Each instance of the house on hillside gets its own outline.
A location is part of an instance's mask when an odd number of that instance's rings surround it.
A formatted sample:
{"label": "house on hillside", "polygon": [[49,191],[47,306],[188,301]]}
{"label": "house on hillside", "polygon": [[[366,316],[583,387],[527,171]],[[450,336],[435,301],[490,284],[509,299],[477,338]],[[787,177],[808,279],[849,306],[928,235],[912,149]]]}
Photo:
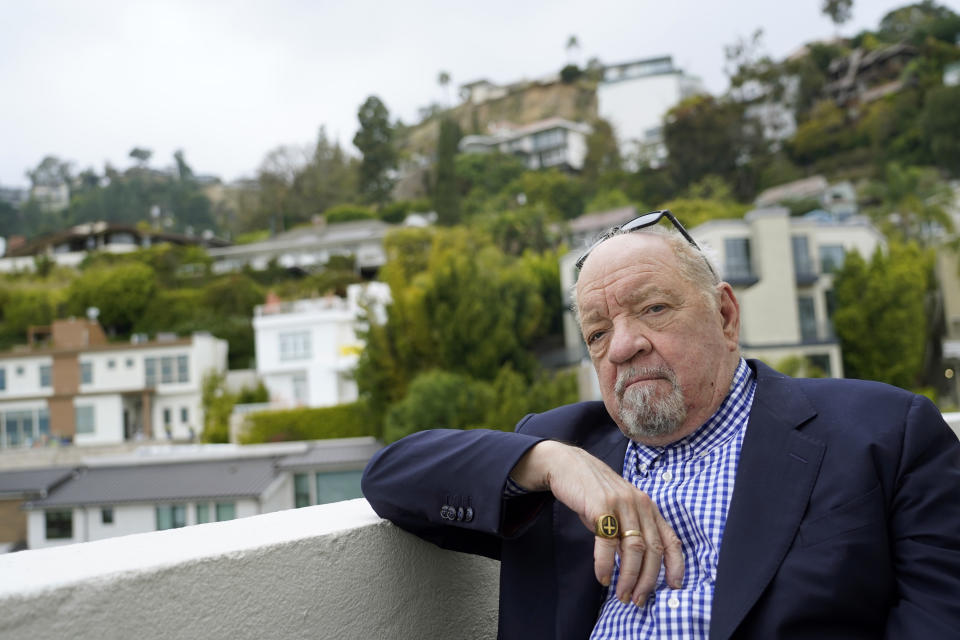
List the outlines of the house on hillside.
{"label": "house on hillside", "polygon": [[598,116],[611,124],[617,137],[621,155],[626,159],[628,166],[636,164],[638,160],[649,163],[654,168],[661,166],[667,160],[667,150],[663,141],[662,126],[663,118],[667,111],[686,98],[697,94],[706,93],[705,87],[699,78],[687,74],[675,66],[671,56],[660,56],[604,66],[602,78],[597,87]]}
{"label": "house on hillside", "polygon": [[368,310],[378,316],[379,321],[385,321],[384,310],[390,299],[389,287],[382,282],[349,285],[346,298],[331,296],[287,302],[271,299],[254,309],[254,322],[257,374],[270,393],[271,405],[279,408],[327,406],[352,402],[358,398],[357,386],[352,374],[362,348],[357,332]]}
{"label": "house on hillside", "polygon": [[294,229],[280,233],[264,241],[227,247],[211,248],[208,252],[213,261],[212,270],[216,273],[225,273],[239,271],[246,267],[256,270],[264,270],[273,263],[285,268],[309,271],[322,268],[334,256],[349,256],[355,259],[357,272],[364,277],[372,278],[386,261],[383,240],[387,232],[395,226],[378,220],[364,220],[327,224],[322,217],[318,217],[313,225]]}
{"label": "house on hillside", "polygon": [[[94,459],[71,471],[68,477],[44,495],[35,497],[22,505],[27,514],[27,546],[33,549],[241,518],[281,510],[361,497],[360,478],[368,459],[382,446],[371,437],[240,446],[230,445],[199,445],[137,450],[137,454],[118,459]],[[8,474],[0,473],[0,496],[4,490]]]}
{"label": "house on hillside", "polygon": [[871,102],[891,93],[898,92],[903,86],[902,72],[910,61],[918,55],[917,49],[908,43],[899,43],[871,51],[860,48],[856,49],[846,56],[832,60],[828,68],[829,81],[824,88],[824,94],[831,98],[840,106]]}
{"label": "house on hillside", "polygon": [[204,332],[184,338],[160,334],[154,341],[135,334],[130,343],[109,343],[97,321],[73,318],[55,321],[50,327],[31,327],[27,345],[0,353],[0,448],[14,448],[40,445],[53,441],[77,444],[107,444],[139,439],[192,439],[201,433],[203,422],[201,398],[202,379],[210,371],[225,372],[228,344]]}
{"label": "house on hillside", "polygon": [[194,245],[208,248],[225,246],[229,243],[209,235],[199,237],[142,228],[136,226],[104,222],[77,225],[66,230],[40,236],[14,247],[9,247],[4,256],[0,258],[0,272],[31,271],[35,269],[36,258],[43,256],[62,266],[77,267],[89,253],[96,251],[115,253],[126,253],[159,244]]}
{"label": "house on hillside", "polygon": [[58,487],[72,477],[74,470],[68,467],[50,467],[46,468],[0,471],[0,553],[26,548],[27,532],[27,514],[22,508],[25,503],[32,500],[43,499]]}
{"label": "house on hillside", "polygon": [[499,123],[492,127],[490,135],[468,135],[461,139],[459,147],[462,153],[485,153],[495,151],[520,157],[529,169],[558,168],[574,171],[582,169],[586,153],[586,141],[592,129],[588,125],[555,117],[520,126],[509,123]]}

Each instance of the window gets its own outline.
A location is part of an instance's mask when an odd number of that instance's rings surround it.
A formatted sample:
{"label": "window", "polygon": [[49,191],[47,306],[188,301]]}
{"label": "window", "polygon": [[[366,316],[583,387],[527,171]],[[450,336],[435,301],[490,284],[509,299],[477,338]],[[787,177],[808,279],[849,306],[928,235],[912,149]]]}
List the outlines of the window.
{"label": "window", "polygon": [[798,299],[798,306],[801,340],[804,342],[816,341],[818,338],[817,325],[814,302],[813,298],[809,296],[800,296]]}
{"label": "window", "polygon": [[[5,413],[0,413],[0,447],[11,447],[30,446],[35,438],[45,434],[49,436],[49,414],[46,408],[34,410],[9,411]],[[37,423],[37,431],[33,428]]]}
{"label": "window", "polygon": [[127,358],[125,361],[125,366],[128,368],[133,368],[134,364],[134,360],[131,358]]}
{"label": "window", "polygon": [[0,368],[0,391],[6,390],[6,372],[5,368]]}
{"label": "window", "polygon": [[819,248],[819,255],[820,269],[822,273],[834,273],[842,267],[845,259],[845,248],[841,245],[821,245]]}
{"label": "window", "polygon": [[181,407],[180,412],[180,420],[182,424],[189,424],[189,409],[186,407]]}
{"label": "window", "polygon": [[161,358],[161,382],[166,384],[174,382],[173,365],[173,357],[167,356]]}
{"label": "window", "polygon": [[172,422],[172,413],[170,408],[164,408],[162,413],[163,417],[163,422],[164,426],[170,426]]}
{"label": "window", "polygon": [[196,518],[197,524],[201,524],[210,522],[209,508],[209,504],[205,503],[196,503]]}
{"label": "window", "polygon": [[50,425],[49,412],[48,408],[45,407],[38,410],[38,436],[50,436]]}
{"label": "window", "polygon": [[807,356],[808,360],[813,366],[818,368],[828,376],[831,376],[831,359],[829,354],[812,354]]}
{"label": "window", "polygon": [[280,360],[283,361],[307,359],[311,358],[311,340],[309,331],[303,331],[299,332],[279,333],[279,346]]}
{"label": "window", "polygon": [[16,368],[16,375],[19,376],[23,376],[25,371],[23,366],[19,366],[17,367]]}
{"label": "window", "polygon": [[77,434],[91,434],[95,432],[95,407],[92,405],[75,406],[75,428]]}
{"label": "window", "polygon": [[177,373],[177,382],[181,383],[185,383],[189,382],[189,378],[188,355],[181,355],[176,357]]}
{"label": "window", "polygon": [[317,473],[315,477],[316,486],[317,504],[324,504],[362,497],[360,482],[363,471],[350,471],[326,473]]}
{"label": "window", "polygon": [[231,520],[236,518],[235,507],[235,503],[231,502],[219,502],[215,504],[216,521],[222,521]]}
{"label": "window", "polygon": [[301,373],[293,374],[292,381],[294,402],[298,405],[304,405],[308,402],[307,379],[305,374]]}
{"label": "window", "polygon": [[112,507],[102,507],[101,510],[101,523],[105,525],[114,523],[114,511]]}
{"label": "window", "polygon": [[144,359],[145,371],[145,386],[150,387],[154,387],[157,382],[157,358],[153,357],[148,357]]}
{"label": "window", "polygon": [[791,242],[795,274],[799,277],[810,276],[815,274],[809,250],[808,241],[807,236],[791,236]]}
{"label": "window", "polygon": [[163,530],[177,528],[181,528],[186,526],[186,510],[184,505],[158,505],[156,508],[156,526],[157,530]]}
{"label": "window", "polygon": [[294,474],[295,509],[311,505],[309,482],[308,474]]}
{"label": "window", "polygon": [[80,362],[81,382],[83,384],[92,384],[93,380],[93,363],[88,361]]}
{"label": "window", "polygon": [[72,510],[64,509],[62,510],[49,510],[45,512],[45,518],[46,540],[69,539],[73,537],[73,533]]}
{"label": "window", "polygon": [[724,274],[726,278],[732,280],[750,278],[754,277],[752,266],[750,242],[750,238],[725,238],[725,261]]}
{"label": "window", "polygon": [[52,376],[51,365],[41,365],[39,368],[40,386],[43,388],[50,387],[52,383],[51,376]]}
{"label": "window", "polygon": [[116,365],[116,363],[115,359],[108,359],[107,362],[107,368],[111,370],[115,369]]}

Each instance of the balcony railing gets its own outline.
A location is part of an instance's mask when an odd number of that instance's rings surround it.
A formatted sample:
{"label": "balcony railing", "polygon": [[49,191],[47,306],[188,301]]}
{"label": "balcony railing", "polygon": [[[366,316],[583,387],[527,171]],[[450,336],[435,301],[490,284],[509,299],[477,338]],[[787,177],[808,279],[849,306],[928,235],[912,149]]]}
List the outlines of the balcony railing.
{"label": "balcony railing", "polygon": [[441,550],[379,519],[363,499],[338,503],[278,512],[241,519],[0,556],[0,636],[6,640],[109,639],[166,640],[170,638],[260,639],[496,638],[499,563],[483,558]]}

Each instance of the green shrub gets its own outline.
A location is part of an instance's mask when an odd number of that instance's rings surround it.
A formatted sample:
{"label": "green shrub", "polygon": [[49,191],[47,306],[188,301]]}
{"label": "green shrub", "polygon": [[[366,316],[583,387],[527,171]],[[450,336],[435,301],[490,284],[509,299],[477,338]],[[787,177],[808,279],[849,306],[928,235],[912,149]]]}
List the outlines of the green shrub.
{"label": "green shrub", "polygon": [[347,204],[342,204],[327,209],[324,213],[327,222],[331,224],[359,220],[365,220],[376,219],[376,215],[370,208],[359,205]]}
{"label": "green shrub", "polygon": [[319,408],[304,408],[288,410],[256,412],[247,416],[247,427],[239,438],[242,444],[323,439],[368,436],[377,436],[375,423],[363,401],[352,403]]}

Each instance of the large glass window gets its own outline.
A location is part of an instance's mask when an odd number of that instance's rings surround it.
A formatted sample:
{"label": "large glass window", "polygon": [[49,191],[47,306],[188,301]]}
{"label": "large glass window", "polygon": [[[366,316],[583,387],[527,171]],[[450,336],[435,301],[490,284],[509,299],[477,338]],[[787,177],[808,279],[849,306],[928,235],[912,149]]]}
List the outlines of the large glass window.
{"label": "large glass window", "polygon": [[809,296],[800,296],[798,299],[798,307],[801,336],[801,340],[805,342],[816,341],[818,337],[814,300]]}
{"label": "large glass window", "polygon": [[114,511],[112,507],[102,507],[101,510],[101,523],[106,525],[107,524],[114,524]]}
{"label": "large glass window", "polygon": [[845,248],[841,245],[820,245],[819,250],[819,260],[821,273],[833,273],[839,270],[843,265],[845,258]]}
{"label": "large glass window", "polygon": [[50,365],[41,365],[39,368],[39,381],[42,388],[50,387],[52,384],[52,370]]}
{"label": "large glass window", "polygon": [[725,261],[724,274],[727,279],[741,279],[754,277],[751,256],[750,238],[726,238],[724,242],[725,248]]}
{"label": "large glass window", "polygon": [[189,376],[188,355],[181,355],[176,357],[177,375],[177,382],[181,383],[185,383],[189,382]]}
{"label": "large glass window", "polygon": [[49,435],[49,413],[46,407],[38,409],[11,411],[0,413],[0,447],[11,447],[29,446],[37,438],[43,435]]}
{"label": "large glass window", "polygon": [[795,274],[799,277],[814,275],[815,273],[809,249],[808,239],[807,236],[791,236],[791,242]]}
{"label": "large glass window", "polygon": [[157,530],[163,530],[175,528],[181,528],[186,526],[186,510],[184,505],[158,505],[156,508],[156,526]]}
{"label": "large glass window", "polygon": [[174,382],[174,358],[171,356],[166,356],[161,358],[161,382],[165,384],[172,383]]}
{"label": "large glass window", "polygon": [[81,405],[75,407],[75,417],[76,419],[75,426],[77,434],[91,434],[95,432],[95,407],[92,405]]}
{"label": "large glass window", "polygon": [[153,357],[148,357],[144,359],[145,369],[145,386],[150,387],[154,387],[157,382],[157,358]]}
{"label": "large glass window", "polygon": [[89,361],[80,362],[81,382],[83,384],[93,384],[93,363]]}
{"label": "large glass window", "polygon": [[48,408],[45,407],[38,410],[38,417],[37,421],[38,425],[38,436],[49,436],[50,432],[50,425],[49,412]]}
{"label": "large glass window", "polygon": [[47,540],[68,539],[73,538],[73,527],[72,510],[66,509],[61,509],[57,510],[47,510],[45,513],[45,532]]}
{"label": "large glass window", "polygon": [[209,503],[196,503],[196,520],[198,524],[201,524],[210,522],[209,507]]}
{"label": "large glass window", "polygon": [[363,471],[349,471],[325,473],[317,473],[315,477],[316,486],[317,504],[324,504],[362,497],[360,482]]}
{"label": "large glass window", "polygon": [[293,375],[292,380],[293,394],[293,398],[296,404],[301,405],[307,404],[308,400],[308,396],[307,379],[305,373],[298,373]]}
{"label": "large glass window", "polygon": [[309,331],[300,331],[298,332],[289,332],[279,334],[279,352],[281,361],[308,359],[311,357],[311,337]]}
{"label": "large glass window", "polygon": [[236,508],[234,502],[218,502],[215,506],[216,518],[217,522],[222,521],[231,520],[236,518]]}
{"label": "large glass window", "polygon": [[6,390],[6,372],[5,368],[0,367],[0,391]]}
{"label": "large glass window", "polygon": [[294,477],[295,507],[298,508],[311,505],[309,479],[308,474],[295,474]]}

